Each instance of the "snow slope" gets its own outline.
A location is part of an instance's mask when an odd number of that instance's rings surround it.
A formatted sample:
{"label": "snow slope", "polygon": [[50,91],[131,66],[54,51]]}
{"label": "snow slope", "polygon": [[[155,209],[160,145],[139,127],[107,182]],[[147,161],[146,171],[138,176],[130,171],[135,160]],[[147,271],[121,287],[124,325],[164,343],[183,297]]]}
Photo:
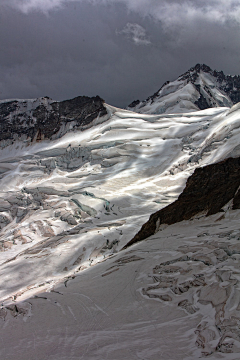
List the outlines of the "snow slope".
{"label": "snow slope", "polygon": [[143,101],[135,100],[126,108],[135,112],[146,114],[181,113],[210,108],[219,107],[232,106],[240,101],[240,76],[233,76],[229,75],[225,76],[223,72],[213,71],[211,68],[204,64],[197,64],[196,66],[190,69],[176,80],[175,81],[167,82],[154,94]]}
{"label": "snow slope", "polygon": [[[184,262],[177,271],[179,283],[193,280],[195,275],[204,274],[207,287],[192,286],[188,294],[179,297],[171,288],[172,280],[167,277],[158,281],[154,277],[154,268],[161,263],[181,256],[187,252],[194,253],[196,248],[200,255],[214,252],[214,243],[218,252],[221,241],[230,240],[233,247],[238,245],[238,211],[227,212],[225,220],[215,222],[218,216],[181,223],[168,227],[145,242],[117,253],[136,233],[151,214],[175,200],[184,188],[187,179],[197,167],[239,156],[240,108],[238,104],[230,108],[222,107],[182,114],[144,115],[106,105],[107,115],[102,121],[83,131],[77,130],[68,132],[61,138],[36,142],[15,141],[10,145],[3,144],[0,156],[0,220],[1,230],[0,277],[1,281],[0,294],[2,305],[0,316],[3,325],[1,333],[2,341],[1,358],[10,360],[16,357],[20,359],[157,359],[194,359],[212,351],[214,359],[239,359],[237,327],[238,320],[230,320],[238,310],[237,275],[216,278],[216,268],[238,275],[238,262],[232,257],[220,260],[221,254],[206,268],[194,261]],[[218,321],[218,317],[232,332],[230,343],[221,334]],[[222,303],[212,303],[211,282],[216,282],[214,292],[219,292]],[[150,285],[162,281],[166,282],[164,286]],[[196,348],[195,341],[206,345]],[[233,348],[233,355],[223,355]],[[223,302],[227,304],[226,310],[221,310]]]}
{"label": "snow slope", "polygon": [[[169,226],[143,242],[136,244],[131,248],[114,255],[109,259],[85,271],[63,285],[56,287],[50,292],[38,294],[23,302],[17,302],[2,309],[0,314],[2,325],[0,355],[3,360],[24,359],[75,360],[81,359],[96,360],[108,359],[115,360],[126,359],[159,360],[191,360],[208,358],[216,360],[238,360],[240,356],[239,313],[239,210],[226,212],[225,220],[220,219],[221,213],[207,218],[203,217]],[[228,249],[228,254],[223,249]]]}
{"label": "snow slope", "polygon": [[61,138],[56,140],[25,144],[20,142],[4,148],[1,152],[0,168],[2,173],[0,184],[1,245],[0,262],[1,286],[0,295],[3,300],[12,297],[16,298],[21,294],[41,287],[50,288],[55,282],[66,278],[102,260],[121,248],[129,241],[151,214],[175,200],[185,186],[186,180],[196,167],[216,162],[228,157],[239,155],[239,112],[238,105],[231,109],[226,108],[210,109],[189,114],[156,116],[142,115],[114,108],[106,104],[110,119],[83,132],[70,132]]}

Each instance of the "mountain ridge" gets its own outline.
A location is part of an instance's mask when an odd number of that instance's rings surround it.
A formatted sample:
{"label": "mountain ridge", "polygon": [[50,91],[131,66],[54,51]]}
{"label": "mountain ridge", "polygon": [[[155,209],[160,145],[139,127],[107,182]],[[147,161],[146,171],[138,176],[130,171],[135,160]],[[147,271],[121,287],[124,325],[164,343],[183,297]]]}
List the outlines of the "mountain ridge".
{"label": "mountain ridge", "polygon": [[8,100],[0,102],[0,141],[5,140],[11,141],[22,138],[26,139],[39,141],[45,139],[50,139],[60,137],[70,130],[76,129],[84,129],[92,123],[92,121],[98,117],[102,117],[107,114],[106,108],[104,106],[104,100],[97,96],[93,97],[79,96],[69,100],[59,101],[55,101],[47,97],[28,100]]}
{"label": "mountain ridge", "polygon": [[[127,109],[137,112],[143,113],[154,114],[181,112],[201,110],[213,107],[218,107],[231,106],[239,102],[240,102],[240,75],[226,75],[221,71],[213,70],[208,66],[204,64],[197,64],[181,75],[174,81],[168,81],[163,84],[159,90],[145,100],[141,101],[137,99],[128,105]],[[175,106],[177,102],[179,105]]]}

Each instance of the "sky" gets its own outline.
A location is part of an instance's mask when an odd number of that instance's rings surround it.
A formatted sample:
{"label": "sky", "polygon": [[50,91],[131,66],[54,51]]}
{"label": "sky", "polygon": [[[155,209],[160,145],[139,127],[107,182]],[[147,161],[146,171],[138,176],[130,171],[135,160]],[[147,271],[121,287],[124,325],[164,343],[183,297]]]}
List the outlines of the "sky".
{"label": "sky", "polygon": [[223,70],[225,74],[240,75],[240,0],[92,0],[0,0],[0,99],[21,98],[31,98],[48,96],[56,100],[68,99],[81,95],[92,96],[99,95],[109,104],[123,108],[136,99],[144,100],[158,90],[166,80],[172,81],[198,63],[204,63],[216,70]]}

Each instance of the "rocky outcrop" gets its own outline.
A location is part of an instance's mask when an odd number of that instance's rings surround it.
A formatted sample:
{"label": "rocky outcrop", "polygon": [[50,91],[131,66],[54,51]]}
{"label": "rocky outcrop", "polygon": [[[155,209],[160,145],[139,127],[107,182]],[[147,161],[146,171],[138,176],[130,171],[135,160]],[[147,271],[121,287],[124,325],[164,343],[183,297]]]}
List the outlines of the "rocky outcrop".
{"label": "rocky outcrop", "polygon": [[207,217],[221,211],[224,206],[232,200],[232,209],[240,209],[240,158],[230,158],[221,162],[196,169],[192,176],[189,177],[184,190],[176,201],[164,208],[151,215],[148,221],[144,224],[139,232],[135,235],[133,239],[126,244],[124,248],[126,248],[135,243],[145,239],[157,232],[161,224],[165,224],[170,225],[184,220],[188,220],[200,213],[205,213]]}
{"label": "rocky outcrop", "polygon": [[134,101],[130,104],[128,106],[129,108],[133,108],[139,104],[140,102],[140,100],[136,100]]}
{"label": "rocky outcrop", "polygon": [[57,102],[47,97],[33,100],[15,100],[3,102],[0,103],[0,141],[5,140],[13,140],[24,137],[28,139],[35,140],[49,139],[62,130],[60,136],[64,135],[69,129],[82,129],[91,123],[96,118],[107,114],[106,108],[104,106],[104,100],[97,96],[92,98],[85,96],[80,96],[73,99]]}

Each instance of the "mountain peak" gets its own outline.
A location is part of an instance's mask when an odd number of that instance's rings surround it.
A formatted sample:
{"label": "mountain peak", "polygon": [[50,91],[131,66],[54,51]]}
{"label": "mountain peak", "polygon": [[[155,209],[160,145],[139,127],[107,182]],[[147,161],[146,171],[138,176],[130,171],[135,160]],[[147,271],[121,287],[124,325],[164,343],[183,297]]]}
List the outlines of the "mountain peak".
{"label": "mountain peak", "polygon": [[177,80],[170,82],[169,81],[165,82],[159,90],[145,100],[143,101],[136,100],[129,105],[128,109],[136,112],[143,113],[153,114],[190,112],[215,107],[230,107],[240,101],[240,76],[225,75],[222,71],[212,70],[208,65],[197,63],[196,65],[177,78]]}
{"label": "mountain peak", "polygon": [[187,72],[195,72],[199,73],[200,71],[207,72],[211,72],[212,70],[208,65],[204,64],[197,63],[194,67],[190,68]]}
{"label": "mountain peak", "polygon": [[[224,80],[226,77],[223,71],[212,70],[208,65],[199,63],[192,67],[186,72],[178,77],[178,80],[182,80],[189,79],[189,80],[195,82],[200,73],[204,73],[209,74],[214,77],[218,79],[220,82]],[[228,77],[231,78],[231,76]]]}
{"label": "mountain peak", "polygon": [[190,77],[197,77],[200,73],[201,72],[208,73],[212,73],[213,71],[208,65],[204,64],[197,63],[194,67],[191,67],[188,71],[181,75],[180,75],[178,79],[184,80]]}

